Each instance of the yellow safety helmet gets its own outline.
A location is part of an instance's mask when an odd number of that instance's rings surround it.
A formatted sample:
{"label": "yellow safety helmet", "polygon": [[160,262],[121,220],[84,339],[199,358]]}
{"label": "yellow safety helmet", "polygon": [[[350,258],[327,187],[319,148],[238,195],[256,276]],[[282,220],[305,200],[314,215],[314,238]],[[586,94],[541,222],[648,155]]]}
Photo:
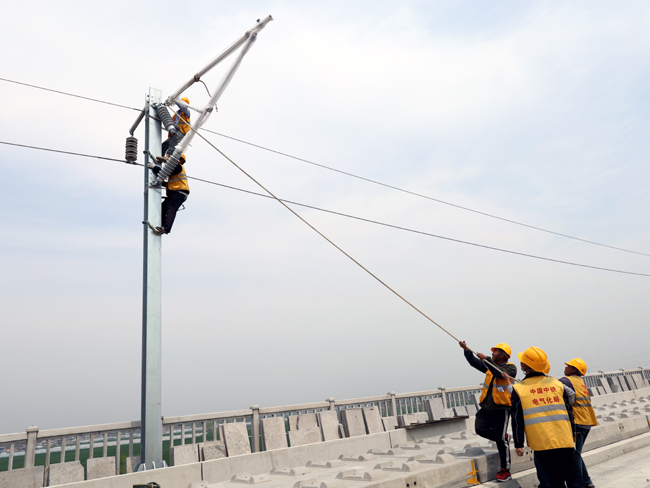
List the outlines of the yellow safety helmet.
{"label": "yellow safety helmet", "polygon": [[511,355],[511,348],[508,344],[504,343],[500,343],[498,344],[492,348],[491,349],[493,353],[495,349],[500,349],[504,351],[508,356],[509,358]]}
{"label": "yellow safety helmet", "polygon": [[581,376],[585,375],[587,371],[587,366],[585,362],[580,358],[575,358],[564,364],[571,366],[575,368],[580,372]]}
{"label": "yellow safety helmet", "polygon": [[181,97],[181,100],[188,104],[190,103],[188,98],[187,97],[183,97],[182,99]]}
{"label": "yellow safety helmet", "polygon": [[550,373],[550,369],[551,367],[550,362],[547,362],[547,366],[544,371],[544,374],[548,375],[549,371]]}
{"label": "yellow safety helmet", "polygon": [[182,159],[184,163],[186,162],[186,158],[184,153],[182,153],[180,157],[180,159]]}
{"label": "yellow safety helmet", "polygon": [[537,372],[545,373],[546,370],[550,371],[550,364],[547,357],[546,353],[541,349],[533,346],[534,347],[530,347],[523,352],[518,354],[520,361],[532,369]]}

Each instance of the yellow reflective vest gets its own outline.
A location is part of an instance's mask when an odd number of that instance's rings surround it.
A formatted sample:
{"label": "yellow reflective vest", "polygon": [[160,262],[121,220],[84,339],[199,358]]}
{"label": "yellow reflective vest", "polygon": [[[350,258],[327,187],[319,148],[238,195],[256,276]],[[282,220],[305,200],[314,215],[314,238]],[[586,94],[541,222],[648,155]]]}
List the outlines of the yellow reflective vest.
{"label": "yellow reflective vest", "polygon": [[[181,133],[186,135],[188,131],[189,133],[190,127],[189,125],[190,121],[190,117],[181,112],[180,115],[180,119],[178,123],[178,127]],[[179,115],[177,112],[173,117],[173,120],[176,121],[176,120]]]}
{"label": "yellow reflective vest", "polygon": [[573,405],[574,420],[577,425],[588,425],[593,426],[598,425],[595,413],[591,405],[590,395],[581,377],[574,375],[567,377],[572,383],[575,394],[575,402]]}
{"label": "yellow reflective vest", "polygon": [[[511,398],[507,386],[507,382],[502,378],[495,378],[494,384],[492,390],[493,399],[496,404],[510,406],[511,404]],[[483,386],[481,395],[479,399],[479,403],[482,403],[485,399],[487,395],[488,389],[493,377],[492,373],[488,368]],[[511,362],[506,364],[512,364]]]}
{"label": "yellow reflective vest", "polygon": [[167,189],[172,190],[180,190],[184,191],[189,192],[189,187],[186,174],[185,172],[184,165],[181,165],[181,172],[175,175],[169,177],[167,185]]}
{"label": "yellow reflective vest", "polygon": [[513,387],[520,399],[523,412],[525,433],[528,444],[533,451],[538,451],[562,448],[574,448],[574,442],[570,419],[563,399],[564,387],[561,382],[552,377],[542,376],[534,376],[525,379]]}

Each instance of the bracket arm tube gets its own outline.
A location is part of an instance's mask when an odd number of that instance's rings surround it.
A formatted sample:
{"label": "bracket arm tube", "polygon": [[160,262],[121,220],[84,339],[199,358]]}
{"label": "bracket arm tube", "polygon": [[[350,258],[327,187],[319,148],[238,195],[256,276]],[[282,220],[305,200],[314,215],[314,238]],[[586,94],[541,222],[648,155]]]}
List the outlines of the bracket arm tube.
{"label": "bracket arm tube", "polygon": [[217,90],[204,108],[198,120],[184,136],[175,148],[173,153],[164,164],[162,169],[158,175],[158,181],[162,182],[171,175],[179,161],[182,154],[191,142],[195,134],[206,122],[212,113],[217,102],[234,76],[244,57],[250,49],[257,37],[257,33],[253,33],[248,38],[237,58],[222,79]]}
{"label": "bracket arm tube", "polygon": [[245,32],[243,36],[236,41],[204,67],[203,69],[199,71],[187,82],[169,96],[166,100],[165,104],[168,105],[181,95],[182,93],[196,82],[206,73],[237,50],[250,36],[262,30],[273,18],[269,15],[264,19],[258,22],[250,29]]}
{"label": "bracket arm tube", "polygon": [[130,129],[129,132],[132,136],[139,125],[143,119],[148,108],[148,103],[147,103]]}

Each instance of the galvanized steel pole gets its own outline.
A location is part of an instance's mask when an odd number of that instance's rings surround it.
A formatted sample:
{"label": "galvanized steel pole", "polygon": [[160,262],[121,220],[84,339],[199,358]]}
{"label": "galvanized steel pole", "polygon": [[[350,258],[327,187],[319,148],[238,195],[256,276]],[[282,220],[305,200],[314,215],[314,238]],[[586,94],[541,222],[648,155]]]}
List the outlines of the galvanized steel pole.
{"label": "galvanized steel pole", "polygon": [[[141,435],[139,471],[163,467],[162,452],[161,395],[161,302],[162,277],[161,268],[162,260],[161,237],[152,231],[148,225],[144,224],[143,263],[143,304],[142,327],[142,369],[141,392]],[[161,124],[152,105],[161,102],[162,92],[150,87],[147,98],[145,132],[145,150],[158,157],[161,153]],[[161,185],[155,185],[156,177],[145,163],[144,174],[144,220],[149,222],[154,227],[161,225]]]}

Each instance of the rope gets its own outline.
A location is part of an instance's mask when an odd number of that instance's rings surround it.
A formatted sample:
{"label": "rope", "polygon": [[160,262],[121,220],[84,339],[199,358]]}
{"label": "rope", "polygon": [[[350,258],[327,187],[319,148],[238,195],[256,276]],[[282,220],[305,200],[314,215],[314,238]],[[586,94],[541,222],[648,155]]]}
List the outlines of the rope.
{"label": "rope", "polygon": [[405,298],[364,266],[358,261],[322,233],[311,224],[292,209],[263,185],[230,158],[201,134],[192,128],[193,131],[239,170],[267,193],[285,208],[342,253],[390,291],[432,323],[458,342],[461,341],[450,332]]}

